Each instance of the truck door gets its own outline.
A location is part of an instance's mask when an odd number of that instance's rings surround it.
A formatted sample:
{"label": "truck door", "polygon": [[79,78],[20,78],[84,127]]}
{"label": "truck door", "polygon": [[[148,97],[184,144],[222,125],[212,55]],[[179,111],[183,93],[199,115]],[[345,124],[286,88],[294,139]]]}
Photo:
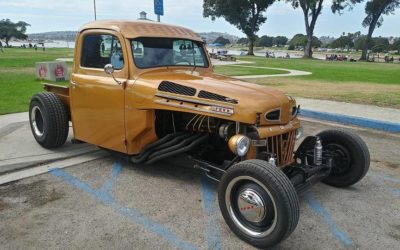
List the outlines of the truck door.
{"label": "truck door", "polygon": [[104,72],[104,66],[111,63],[115,68],[114,76],[120,81],[125,81],[128,77],[128,61],[126,55],[126,48],[124,44],[124,39],[117,33],[106,30],[88,30],[80,34],[76,45],[78,49],[75,54],[75,58],[74,69],[71,78],[71,112],[73,125],[74,135],[76,139],[80,140],[106,148],[121,152],[126,152],[125,138],[124,109],[125,104],[123,86],[118,84],[112,77]]}

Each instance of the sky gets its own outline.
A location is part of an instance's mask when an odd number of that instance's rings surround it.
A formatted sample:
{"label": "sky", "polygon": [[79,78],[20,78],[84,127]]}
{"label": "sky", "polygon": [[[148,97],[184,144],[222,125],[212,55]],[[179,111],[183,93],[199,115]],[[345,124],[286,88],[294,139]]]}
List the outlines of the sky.
{"label": "sky", "polygon": [[[80,26],[94,19],[93,0],[19,0],[15,1],[5,0],[0,0],[0,19],[8,18],[15,22],[24,21],[32,25],[26,33],[35,33],[51,31],[57,31],[78,30]],[[222,19],[218,19],[214,22],[202,16],[202,0],[164,0],[164,14],[160,21],[168,23],[187,27],[197,32],[207,32],[212,31],[225,32],[242,37],[245,35],[236,28]],[[281,2],[277,2],[266,11],[267,21],[261,26],[258,36],[267,35],[271,36],[284,35],[290,38],[297,33],[305,33],[304,19],[300,9],[294,10],[291,5]],[[357,5],[351,12],[346,11],[341,15],[331,13],[330,6],[331,0],[325,0],[325,4],[321,15],[318,20],[315,30],[315,36],[339,36],[343,33],[360,31],[364,34],[368,31],[360,25],[364,17],[364,4]],[[97,12],[97,19],[137,19],[141,11],[147,12],[150,19],[156,20],[153,8],[153,0],[96,0]],[[374,36],[391,36],[400,37],[400,9],[397,9],[395,15],[385,16],[383,26],[375,30]]]}

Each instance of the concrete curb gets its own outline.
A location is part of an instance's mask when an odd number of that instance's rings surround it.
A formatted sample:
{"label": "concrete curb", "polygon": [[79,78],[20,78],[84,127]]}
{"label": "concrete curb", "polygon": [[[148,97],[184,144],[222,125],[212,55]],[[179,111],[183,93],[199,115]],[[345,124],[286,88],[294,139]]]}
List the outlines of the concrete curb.
{"label": "concrete curb", "polygon": [[0,173],[0,185],[30,177],[35,176],[41,174],[48,173],[51,169],[55,167],[60,168],[64,168],[80,164],[86,162],[95,160],[103,158],[110,156],[107,152],[100,150],[95,151],[78,156],[51,162],[46,164],[24,169],[15,171],[8,173]]}
{"label": "concrete curb", "polygon": [[373,129],[380,130],[393,133],[400,133],[400,123],[395,123],[384,121],[365,118],[345,115],[331,113],[315,111],[305,109],[301,109],[300,114],[298,115],[305,117],[322,120],[350,125],[353,125],[361,127]]}

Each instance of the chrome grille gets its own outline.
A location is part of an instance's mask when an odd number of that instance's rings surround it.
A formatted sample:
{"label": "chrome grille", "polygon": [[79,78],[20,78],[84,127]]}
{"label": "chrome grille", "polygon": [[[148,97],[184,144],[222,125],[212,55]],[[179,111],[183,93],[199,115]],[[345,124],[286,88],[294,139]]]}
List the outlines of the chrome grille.
{"label": "chrome grille", "polygon": [[277,159],[277,165],[279,166],[283,166],[289,164],[293,162],[293,155],[295,143],[296,131],[294,130],[287,133],[270,137],[266,138],[266,150],[267,152],[275,154]]}
{"label": "chrome grille", "polygon": [[160,91],[166,92],[183,95],[190,96],[194,96],[196,93],[196,89],[194,88],[182,85],[167,81],[162,81],[159,86],[158,89]]}

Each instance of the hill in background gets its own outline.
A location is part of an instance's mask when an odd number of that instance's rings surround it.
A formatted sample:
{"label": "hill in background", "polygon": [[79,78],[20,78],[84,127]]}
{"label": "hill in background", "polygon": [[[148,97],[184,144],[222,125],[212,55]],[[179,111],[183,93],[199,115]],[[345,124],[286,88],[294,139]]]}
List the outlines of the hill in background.
{"label": "hill in background", "polygon": [[54,40],[71,41],[75,41],[75,36],[76,38],[77,31],[51,31],[53,32],[38,33],[32,34],[28,34],[28,39],[35,40]]}
{"label": "hill in background", "polygon": [[[75,36],[76,38],[77,31],[54,31],[50,32],[29,34],[28,35],[28,39],[35,40],[54,40],[71,41],[75,41]],[[199,32],[201,33],[196,33],[201,37],[208,43],[212,43],[216,40],[215,39],[221,36],[225,38],[230,40],[231,43],[236,43],[236,42],[239,38],[239,37],[227,33],[217,32]]]}

